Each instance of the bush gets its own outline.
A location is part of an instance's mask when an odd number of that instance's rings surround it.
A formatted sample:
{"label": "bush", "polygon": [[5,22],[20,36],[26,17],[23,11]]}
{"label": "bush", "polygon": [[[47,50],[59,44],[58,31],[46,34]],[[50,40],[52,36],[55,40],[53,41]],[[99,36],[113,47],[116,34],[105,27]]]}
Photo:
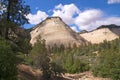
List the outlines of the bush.
{"label": "bush", "polygon": [[16,62],[15,62],[17,58],[16,57],[11,48],[9,45],[9,43],[7,41],[0,38],[0,80],[17,80],[17,73]]}

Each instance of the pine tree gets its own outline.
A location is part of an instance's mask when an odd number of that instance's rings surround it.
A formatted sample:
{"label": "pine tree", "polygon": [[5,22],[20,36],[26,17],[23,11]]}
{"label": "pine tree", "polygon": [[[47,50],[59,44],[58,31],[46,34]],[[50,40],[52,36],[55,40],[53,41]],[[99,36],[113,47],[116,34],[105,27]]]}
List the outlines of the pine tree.
{"label": "pine tree", "polygon": [[17,59],[16,55],[12,50],[10,44],[5,40],[0,38],[0,80],[17,80],[17,70],[16,63]]}
{"label": "pine tree", "polygon": [[3,11],[2,15],[3,15],[1,20],[5,20],[13,22],[19,25],[24,25],[22,24],[28,23],[28,19],[24,16],[28,14],[29,14],[30,10],[30,7],[27,5],[24,4],[26,3],[22,0],[0,0],[1,4],[2,4],[1,7],[5,6],[3,7],[6,8],[6,11]]}
{"label": "pine tree", "polygon": [[42,70],[43,74],[43,76],[44,80],[49,80],[47,79],[51,78],[52,73],[51,68],[51,58],[49,53],[46,48],[45,44],[45,40],[42,40],[41,37],[38,37],[37,42],[35,43],[33,48],[31,52],[31,56],[33,59],[34,65]]}
{"label": "pine tree", "polygon": [[[14,27],[17,27],[15,26],[16,24],[18,28],[18,26],[21,26],[25,24],[26,23],[28,23],[28,19],[26,17],[27,13],[28,15],[30,11],[30,7],[29,6],[24,4],[25,2],[22,0],[0,0],[0,5],[1,3],[0,7],[2,7],[1,11],[0,9],[1,13],[0,11],[1,15],[0,13],[0,23],[1,23],[5,24],[1,26],[0,27],[4,27],[1,29],[5,31],[3,31],[4,33],[4,38],[8,39],[8,33],[9,27],[10,29],[12,25],[12,30],[13,28],[12,24],[14,23],[14,25],[15,23]],[[4,10],[5,8],[5,12]]]}

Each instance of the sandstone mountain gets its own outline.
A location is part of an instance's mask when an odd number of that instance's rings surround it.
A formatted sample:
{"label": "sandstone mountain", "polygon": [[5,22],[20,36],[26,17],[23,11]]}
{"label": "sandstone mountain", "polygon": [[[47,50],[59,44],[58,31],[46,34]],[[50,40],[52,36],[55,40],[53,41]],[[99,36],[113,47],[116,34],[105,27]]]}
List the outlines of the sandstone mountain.
{"label": "sandstone mountain", "polygon": [[45,39],[46,41],[46,45],[54,46],[53,45],[55,44],[59,46],[59,45],[64,44],[66,46],[70,45],[69,44],[73,45],[75,43],[77,46],[86,44],[87,43],[88,43],[85,39],[80,36],[64,23],[60,17],[50,17],[52,18],[48,18],[33,28],[33,30],[29,33],[31,34],[31,38],[30,42],[33,46],[36,41],[36,38],[40,35],[42,39]]}
{"label": "sandstone mountain", "polygon": [[119,38],[120,34],[120,26],[114,26],[113,28],[113,25],[109,25],[107,26],[102,26],[97,29],[90,32],[88,32],[80,34],[80,36],[81,36],[93,44],[97,44],[103,42],[105,40],[109,41],[113,40],[117,38]]}

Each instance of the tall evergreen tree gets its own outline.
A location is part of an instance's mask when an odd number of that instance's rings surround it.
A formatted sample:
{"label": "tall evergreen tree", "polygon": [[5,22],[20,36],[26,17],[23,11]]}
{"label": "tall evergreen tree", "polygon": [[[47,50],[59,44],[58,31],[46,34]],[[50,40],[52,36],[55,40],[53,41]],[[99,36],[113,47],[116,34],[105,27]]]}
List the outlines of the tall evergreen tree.
{"label": "tall evergreen tree", "polygon": [[41,37],[38,37],[37,42],[35,43],[33,48],[31,52],[31,56],[33,59],[34,65],[42,70],[43,74],[43,76],[44,80],[47,80],[51,78],[52,71],[51,70],[51,61],[50,63],[51,58],[48,51],[47,50],[46,46],[45,45],[45,40],[42,40]]}
{"label": "tall evergreen tree", "polygon": [[0,0],[1,4],[0,7],[2,7],[6,8],[6,11],[3,11],[3,8],[0,10],[4,12],[2,13],[3,15],[2,19],[3,17],[2,21],[4,18],[4,20],[11,21],[19,25],[24,25],[22,24],[28,23],[28,19],[25,17],[28,13],[29,15],[30,9],[31,8],[27,5],[24,4],[26,3],[22,0]]}
{"label": "tall evergreen tree", "polygon": [[1,8],[0,13],[0,23],[3,23],[5,25],[1,26],[0,27],[4,27],[1,29],[4,30],[3,34],[4,32],[4,36],[7,40],[8,38],[8,31],[11,26],[13,30],[13,26],[10,25],[13,23],[18,25],[16,26],[20,26],[26,24],[24,23],[28,23],[28,19],[25,17],[28,13],[29,15],[30,9],[31,8],[27,5],[24,4],[26,3],[22,0],[0,0],[0,10]]}
{"label": "tall evergreen tree", "polygon": [[5,40],[0,38],[0,80],[17,80],[17,73],[16,62],[17,58],[13,51],[12,50],[9,43]]}

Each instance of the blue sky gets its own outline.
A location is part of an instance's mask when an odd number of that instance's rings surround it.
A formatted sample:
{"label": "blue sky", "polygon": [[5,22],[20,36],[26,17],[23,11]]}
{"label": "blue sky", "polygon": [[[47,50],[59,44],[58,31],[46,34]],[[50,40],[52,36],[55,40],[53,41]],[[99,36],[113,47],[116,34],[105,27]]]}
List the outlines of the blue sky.
{"label": "blue sky", "polygon": [[95,29],[101,25],[106,25],[113,24],[120,25],[120,0],[23,0],[27,3],[26,4],[30,5],[31,11],[31,13],[26,16],[29,20],[30,24],[24,25],[25,28],[30,28],[39,23],[48,17],[58,16],[61,17],[64,22],[70,26],[70,28],[71,28],[77,32],[79,32],[81,30],[87,30],[89,31]]}

